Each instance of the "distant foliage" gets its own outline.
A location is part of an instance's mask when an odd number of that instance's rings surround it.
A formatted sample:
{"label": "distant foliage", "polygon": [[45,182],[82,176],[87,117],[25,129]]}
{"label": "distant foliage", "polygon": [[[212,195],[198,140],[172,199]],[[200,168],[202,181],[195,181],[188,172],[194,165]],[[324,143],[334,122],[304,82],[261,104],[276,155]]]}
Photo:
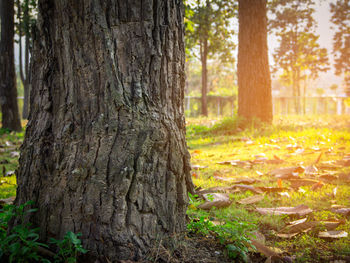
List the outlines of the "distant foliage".
{"label": "distant foliage", "polygon": [[[315,1],[311,0],[275,0],[270,3],[269,9],[273,18],[269,23],[269,28],[271,32],[275,33],[279,40],[279,46],[275,50],[273,56],[276,64],[274,71],[282,69],[281,78],[293,88],[293,96],[297,98],[305,96],[306,91],[304,82],[304,89],[303,94],[301,88],[301,82],[310,79],[316,79],[320,73],[328,70],[328,56],[326,48],[321,48],[318,42],[319,36],[315,34],[316,22],[313,16],[315,9]],[[296,99],[295,104],[296,112],[300,112],[301,108],[300,104],[300,100]]]}
{"label": "distant foliage", "polygon": [[186,9],[185,16],[186,38],[185,37],[186,45],[186,52],[188,56],[195,56],[198,51],[202,57],[203,55],[205,41],[208,43],[208,58],[219,57],[222,62],[234,62],[233,52],[235,46],[232,37],[234,33],[231,25],[233,17],[237,15],[237,7],[235,1],[231,0],[206,0],[204,1],[186,1],[185,4]]}
{"label": "distant foliage", "polygon": [[233,55],[233,51],[235,47],[232,37],[234,33],[232,25],[232,19],[236,14],[236,4],[234,0],[205,0],[201,1],[187,0],[185,4],[186,52],[188,59],[198,58],[201,63],[201,113],[206,116],[208,115],[207,97],[208,87],[208,60],[215,60],[221,63],[232,66],[234,60]]}
{"label": "distant foliage", "polygon": [[332,16],[331,21],[334,25],[336,31],[333,38],[333,52],[335,56],[335,64],[336,74],[339,75],[344,74],[344,80],[346,84],[347,88],[347,92],[350,97],[350,0],[338,0],[333,3],[330,3],[330,8]]}

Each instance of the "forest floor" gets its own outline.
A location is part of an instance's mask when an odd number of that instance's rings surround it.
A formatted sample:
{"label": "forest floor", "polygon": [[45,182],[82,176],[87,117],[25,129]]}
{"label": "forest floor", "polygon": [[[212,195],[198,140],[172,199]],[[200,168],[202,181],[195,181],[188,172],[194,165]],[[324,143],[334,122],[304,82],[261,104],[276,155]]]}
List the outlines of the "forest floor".
{"label": "forest floor", "polygon": [[[178,256],[164,253],[163,257],[172,257],[174,262],[230,262],[229,257],[254,262],[350,262],[350,238],[348,234],[350,227],[350,116],[323,116],[297,117],[276,117],[272,126],[246,127],[234,119],[215,120],[206,118],[187,119],[187,141],[191,157],[193,181],[197,190],[196,195],[190,195],[188,236],[184,242],[184,248],[178,247]],[[0,200],[15,196],[16,183],[15,172],[18,166],[19,148],[23,140],[24,133],[10,134],[3,131],[0,134]],[[160,258],[160,262],[167,261]]]}

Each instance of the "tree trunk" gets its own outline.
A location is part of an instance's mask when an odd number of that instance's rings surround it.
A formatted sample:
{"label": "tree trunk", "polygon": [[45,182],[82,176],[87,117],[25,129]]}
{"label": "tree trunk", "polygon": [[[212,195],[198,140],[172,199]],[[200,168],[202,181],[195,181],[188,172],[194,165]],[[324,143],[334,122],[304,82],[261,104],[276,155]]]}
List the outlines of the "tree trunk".
{"label": "tree trunk", "polygon": [[0,101],[2,116],[2,127],[14,131],[21,131],[21,126],[17,101],[16,78],[14,60],[14,0],[0,0],[1,35],[0,44]]}
{"label": "tree trunk", "polygon": [[190,174],[189,154],[186,148],[184,111],[183,106],[185,78],[184,71],[185,54],[183,36],[184,32],[182,1],[174,0],[136,0],[103,1],[39,0],[38,29],[34,38],[32,73],[31,112],[21,154],[16,205],[33,199],[39,211],[29,219],[40,228],[40,238],[45,241],[50,237],[62,238],[66,231],[81,232],[84,247],[90,250],[92,257],[100,257],[102,261],[121,259],[139,259],[156,239],[183,231],[185,227],[185,216],[188,200],[187,192],[193,190]]}
{"label": "tree trunk", "polygon": [[256,118],[269,123],[272,121],[272,106],[271,83],[268,59],[267,34],[266,0],[239,0],[239,30],[238,67],[238,84],[239,88],[238,95],[238,115],[248,120],[252,120]]}
{"label": "tree trunk", "polygon": [[207,67],[208,47],[208,40],[206,39],[204,39],[203,44],[203,48],[201,56],[202,71],[201,75],[202,79],[202,84],[201,103],[201,114],[204,116],[208,116],[207,94],[207,83],[208,85],[207,76]]}
{"label": "tree trunk", "polygon": [[24,92],[24,98],[23,105],[22,116],[24,119],[28,119],[29,111],[29,98],[30,94],[29,75],[29,48],[30,42],[29,44],[30,34],[30,30],[29,25],[30,27],[29,6],[29,1],[27,0],[25,2],[25,7],[23,15],[23,19],[25,23],[25,81],[23,82]]}

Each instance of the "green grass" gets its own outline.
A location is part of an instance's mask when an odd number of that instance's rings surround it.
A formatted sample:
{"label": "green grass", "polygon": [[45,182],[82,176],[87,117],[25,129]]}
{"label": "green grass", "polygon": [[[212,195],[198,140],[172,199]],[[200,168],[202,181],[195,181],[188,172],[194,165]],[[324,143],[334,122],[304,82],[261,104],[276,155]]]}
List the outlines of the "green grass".
{"label": "green grass", "polygon": [[[187,141],[190,151],[192,165],[199,165],[207,168],[193,171],[193,179],[195,186],[205,189],[216,186],[226,186],[233,183],[216,180],[213,176],[240,178],[245,177],[256,178],[261,180],[253,186],[271,186],[278,187],[277,179],[267,174],[273,169],[300,165],[307,166],[313,164],[322,150],[321,162],[342,159],[345,153],[350,153],[350,116],[289,116],[275,117],[274,125],[268,126],[260,124],[243,127],[242,122],[236,119],[226,119],[220,120],[213,124],[213,120],[197,119],[187,119]],[[237,201],[253,194],[249,192],[231,194],[232,205],[227,208],[219,209],[213,209],[208,212],[204,212],[191,205],[188,214],[192,219],[204,215],[218,219],[237,220],[254,223],[260,232],[266,236],[266,245],[282,249],[287,254],[297,256],[297,262],[324,262],[332,258],[344,258],[350,256],[350,237],[335,240],[331,242],[318,238],[316,231],[302,234],[290,239],[281,239],[275,235],[287,222],[293,220],[285,216],[263,216],[255,211],[255,207],[269,207],[306,205],[313,209],[312,220],[324,220],[332,218],[345,219],[346,223],[336,229],[349,231],[350,223],[348,219],[341,215],[330,212],[331,205],[335,204],[350,207],[350,184],[339,180],[334,182],[325,184],[321,189],[313,191],[310,186],[303,186],[304,193],[296,191],[288,191],[289,197],[282,197],[275,194],[267,193],[262,201],[253,205],[239,205]],[[218,162],[233,160],[254,160],[256,155],[264,154],[269,160],[277,156],[285,161],[281,164],[256,164],[250,169],[218,164]],[[306,154],[294,154],[295,150],[288,149],[292,144],[303,149]],[[350,174],[350,167],[342,167],[334,171],[338,174]],[[334,187],[338,187],[336,197],[331,197]],[[289,182],[284,180],[282,184],[288,188]],[[300,178],[307,178],[305,174],[301,174]],[[248,145],[247,140],[254,141]]]}
{"label": "green grass", "polygon": [[8,173],[14,172],[18,169],[19,148],[23,140],[24,132],[16,133],[10,132],[0,128],[0,199],[9,198],[7,197],[15,196],[16,192],[16,179],[15,174],[11,175],[12,176],[7,176]]}

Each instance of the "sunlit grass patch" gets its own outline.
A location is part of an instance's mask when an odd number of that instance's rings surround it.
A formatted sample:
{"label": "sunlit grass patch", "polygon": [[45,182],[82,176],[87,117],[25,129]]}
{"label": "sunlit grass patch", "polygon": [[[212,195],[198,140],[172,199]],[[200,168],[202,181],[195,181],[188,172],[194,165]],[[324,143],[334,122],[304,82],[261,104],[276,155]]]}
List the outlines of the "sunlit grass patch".
{"label": "sunlit grass patch", "polygon": [[[250,192],[235,192],[229,195],[232,201],[230,207],[203,211],[192,206],[187,213],[193,218],[199,215],[214,218],[226,218],[226,220],[240,220],[254,224],[266,236],[266,245],[280,248],[290,255],[296,256],[296,262],[325,262],[334,258],[339,259],[349,256],[350,237],[336,239],[331,242],[318,237],[318,232],[324,229],[321,221],[332,220],[346,220],[334,230],[350,231],[350,224],[348,218],[333,211],[331,207],[350,207],[350,182],[347,178],[350,173],[350,165],[337,165],[350,151],[350,116],[327,116],[323,118],[319,116],[305,117],[295,116],[289,117],[275,118],[275,124],[270,126],[249,127],[248,129],[240,129],[236,119],[229,119],[196,130],[195,123],[191,128],[193,132],[188,136],[192,165],[197,165],[198,170],[193,170],[193,178],[194,184],[202,189],[219,186],[231,186],[235,184],[235,179],[247,177],[259,180],[251,186],[257,187],[261,186],[277,188],[281,186],[288,188],[283,196],[278,193],[264,193],[264,198],[260,201],[251,205],[242,205],[237,202],[254,194]],[[290,239],[285,239],[275,236],[288,222],[299,218],[286,216],[262,215],[256,212],[255,207],[294,207],[299,205],[305,205],[314,211],[306,217],[312,221],[321,222],[318,226],[306,233],[302,233]],[[275,176],[270,175],[269,172],[278,168],[299,166],[306,167],[328,162],[335,165],[333,169],[330,164],[328,169],[319,168],[315,174],[298,174],[299,178],[311,179],[320,185],[306,185],[295,189],[291,188],[291,182],[285,179],[278,180]],[[278,158],[284,162],[278,164],[253,162],[258,158],[262,157],[270,160]],[[224,161],[238,161],[252,163],[245,167],[229,164],[218,164]],[[330,174],[340,178],[332,181],[319,180],[321,174]],[[221,127],[217,131],[214,127]],[[201,125],[205,123],[202,118]]]}

